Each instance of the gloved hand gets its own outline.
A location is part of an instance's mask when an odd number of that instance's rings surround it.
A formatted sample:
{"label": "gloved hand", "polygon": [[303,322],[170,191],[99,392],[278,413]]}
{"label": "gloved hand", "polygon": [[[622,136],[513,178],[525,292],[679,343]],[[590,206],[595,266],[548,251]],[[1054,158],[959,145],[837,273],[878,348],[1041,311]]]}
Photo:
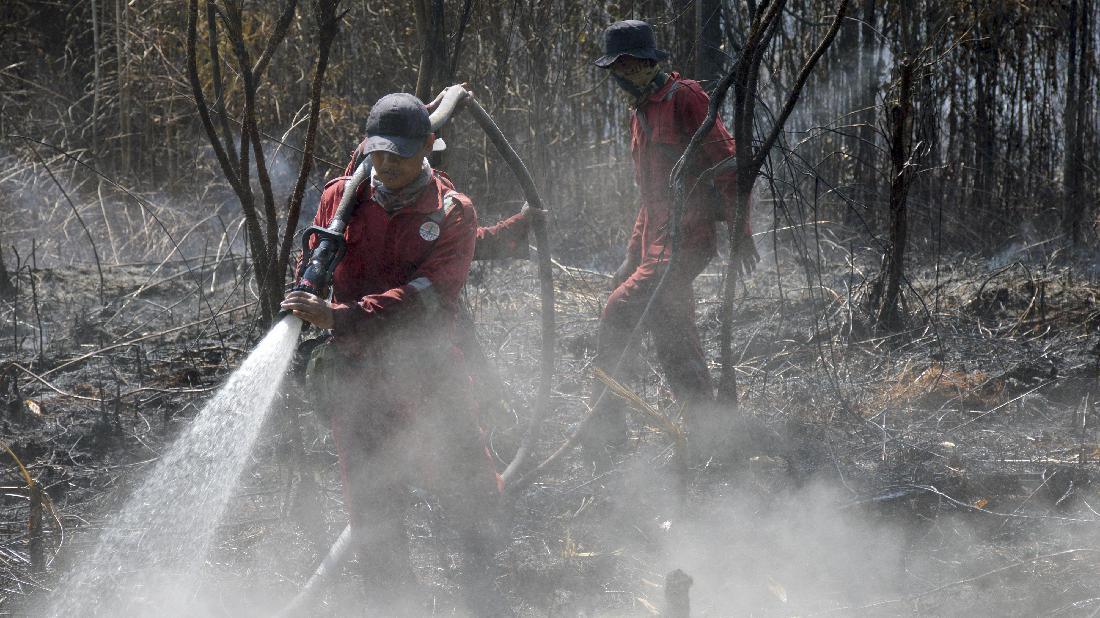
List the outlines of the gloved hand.
{"label": "gloved hand", "polygon": [[524,202],[520,212],[521,217],[530,221],[539,221],[544,223],[547,219],[548,213],[548,209],[543,209],[531,207],[527,202]]}
{"label": "gloved hand", "polygon": [[[442,101],[446,93],[446,88],[443,89],[433,100],[425,105],[429,113],[433,112],[439,105]],[[459,86],[466,90],[471,98],[473,95],[473,91],[469,86],[468,82],[462,82]]]}

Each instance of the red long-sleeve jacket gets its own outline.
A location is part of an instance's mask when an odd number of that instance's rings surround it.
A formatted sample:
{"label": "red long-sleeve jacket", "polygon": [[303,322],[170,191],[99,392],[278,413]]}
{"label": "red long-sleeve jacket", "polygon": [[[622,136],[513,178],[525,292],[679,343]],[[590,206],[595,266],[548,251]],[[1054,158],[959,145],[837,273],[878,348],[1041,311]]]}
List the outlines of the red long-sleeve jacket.
{"label": "red long-sleeve jacket", "polygon": [[[356,192],[357,205],[345,232],[347,252],[333,273],[333,342],[348,362],[333,368],[332,378],[345,382],[335,406],[333,432],[337,443],[348,506],[354,522],[366,515],[373,500],[386,500],[360,488],[386,489],[394,478],[493,498],[493,469],[477,423],[478,410],[471,398],[471,377],[460,345],[459,294],[468,276],[476,237],[476,214],[471,202],[439,171],[414,203],[389,212],[372,198],[372,190],[366,182]],[[347,176],[327,183],[313,224],[327,228],[343,196]],[[387,462],[387,466],[372,467],[374,458]]]}
{"label": "red long-sleeve jacket", "polygon": [[[631,115],[632,151],[636,182],[640,189],[641,204],[628,247],[628,257],[638,263],[667,261],[669,253],[669,229],[672,206],[668,186],[671,170],[707,114],[709,99],[697,82],[680,78],[679,74],[672,73],[666,83]],[[704,263],[715,254],[714,209],[705,202],[714,197],[701,185],[688,199],[681,227],[681,253],[687,261]],[[697,157],[688,164],[686,186],[690,190],[699,173],[723,161],[731,161],[735,153],[734,141],[719,117],[702,143]],[[724,202],[733,205],[736,191],[736,176],[731,164],[728,169],[714,177],[714,184]]]}
{"label": "red long-sleeve jacket", "polygon": [[[430,314],[425,324],[435,326],[436,334],[452,340],[449,331],[456,313],[459,293],[466,280],[474,250],[476,230],[476,213],[469,199],[455,190],[448,179],[438,173],[416,202],[390,213],[370,197],[370,188],[364,183],[358,191],[359,205],[346,230],[347,253],[334,271],[334,338],[345,344],[369,333],[383,323],[395,325]],[[326,184],[313,224],[321,226],[329,225],[342,196],[347,177],[340,177]],[[432,336],[419,328],[420,336]]]}
{"label": "red long-sleeve jacket", "polygon": [[530,251],[528,240],[529,221],[521,212],[488,227],[478,227],[476,233],[476,242],[473,260],[488,260],[508,258],[529,258]]}

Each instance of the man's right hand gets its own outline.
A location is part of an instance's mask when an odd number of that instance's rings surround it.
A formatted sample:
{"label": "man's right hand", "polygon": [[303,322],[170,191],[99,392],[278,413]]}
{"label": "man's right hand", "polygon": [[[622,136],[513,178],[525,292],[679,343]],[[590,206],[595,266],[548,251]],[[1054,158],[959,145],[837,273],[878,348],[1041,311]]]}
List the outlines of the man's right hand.
{"label": "man's right hand", "polygon": [[310,293],[302,291],[291,291],[280,304],[281,309],[288,311],[297,317],[322,329],[331,329],[334,325],[333,310],[329,302]]}

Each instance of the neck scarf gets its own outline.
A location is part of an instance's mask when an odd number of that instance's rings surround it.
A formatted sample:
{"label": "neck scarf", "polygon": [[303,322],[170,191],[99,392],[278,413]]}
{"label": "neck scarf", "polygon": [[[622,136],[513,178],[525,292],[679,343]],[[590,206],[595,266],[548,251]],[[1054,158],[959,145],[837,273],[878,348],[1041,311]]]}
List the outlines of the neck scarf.
{"label": "neck scarf", "polygon": [[393,191],[387,188],[377,177],[373,168],[371,172],[371,184],[373,192],[373,199],[388,212],[392,212],[415,202],[423,190],[432,180],[432,169],[427,158],[423,158],[420,174],[408,185],[398,191]]}

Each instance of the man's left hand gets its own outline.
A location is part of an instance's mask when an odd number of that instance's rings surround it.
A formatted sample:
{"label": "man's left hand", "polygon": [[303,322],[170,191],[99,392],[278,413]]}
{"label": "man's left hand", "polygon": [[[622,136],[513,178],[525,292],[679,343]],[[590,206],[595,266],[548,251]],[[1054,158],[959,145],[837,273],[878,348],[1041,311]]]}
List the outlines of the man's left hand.
{"label": "man's left hand", "polygon": [[751,234],[745,234],[736,242],[735,252],[733,259],[735,267],[742,275],[747,277],[753,271],[761,259],[755,247],[755,243]]}
{"label": "man's left hand", "polygon": [[[446,88],[438,94],[433,100],[425,105],[429,113],[434,112],[444,98],[447,89]],[[469,86],[468,82],[462,82],[459,86],[466,90],[472,98],[473,93]]]}
{"label": "man's left hand", "polygon": [[313,294],[302,291],[293,291],[288,294],[280,305],[281,309],[289,311],[293,315],[322,329],[333,329],[334,322],[333,309],[329,302]]}

